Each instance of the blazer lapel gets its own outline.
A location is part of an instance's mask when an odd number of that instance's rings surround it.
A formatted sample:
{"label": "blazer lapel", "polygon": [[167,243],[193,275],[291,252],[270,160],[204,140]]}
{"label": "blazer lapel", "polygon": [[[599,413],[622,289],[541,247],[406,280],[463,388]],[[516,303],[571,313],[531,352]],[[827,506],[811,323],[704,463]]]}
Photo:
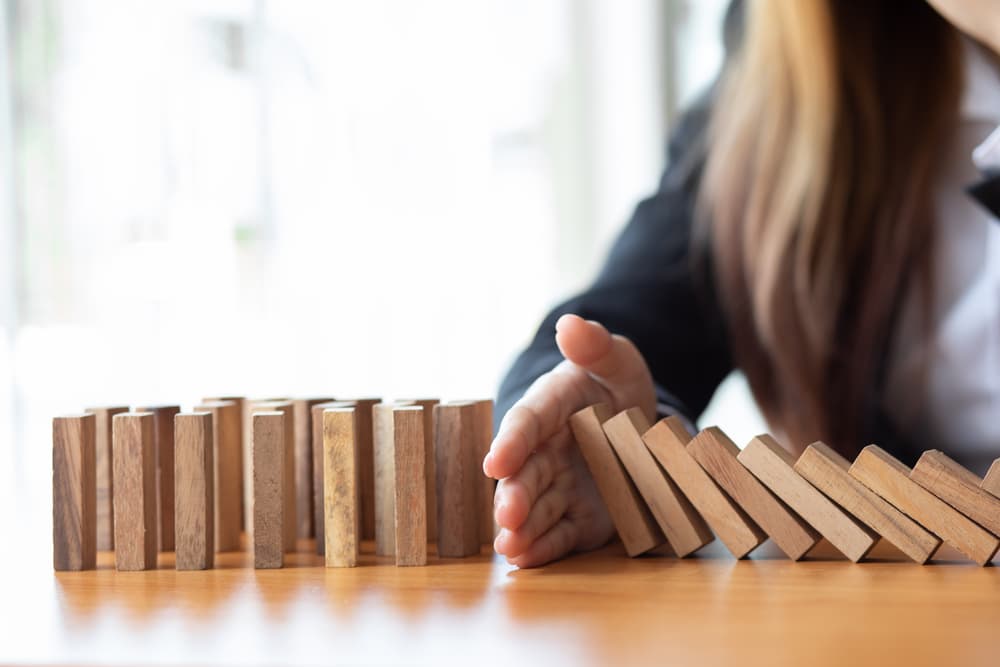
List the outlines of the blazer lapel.
{"label": "blazer lapel", "polygon": [[969,187],[966,191],[983,206],[992,213],[994,217],[1000,220],[1000,171],[988,175],[984,180],[983,180]]}

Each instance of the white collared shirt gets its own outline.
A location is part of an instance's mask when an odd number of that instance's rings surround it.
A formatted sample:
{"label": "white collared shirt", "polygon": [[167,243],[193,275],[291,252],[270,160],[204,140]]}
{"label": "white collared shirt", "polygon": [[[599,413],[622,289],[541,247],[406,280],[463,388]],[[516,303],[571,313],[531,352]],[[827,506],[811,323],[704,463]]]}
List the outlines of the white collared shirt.
{"label": "white collared shirt", "polygon": [[885,408],[899,430],[921,448],[939,448],[981,474],[990,460],[1000,456],[1000,222],[966,193],[965,188],[981,180],[984,171],[1000,169],[1000,71],[979,45],[966,41],[966,79],[955,140],[935,196],[936,228],[935,262],[936,276],[930,337],[921,335],[914,292],[903,307],[890,358]]}

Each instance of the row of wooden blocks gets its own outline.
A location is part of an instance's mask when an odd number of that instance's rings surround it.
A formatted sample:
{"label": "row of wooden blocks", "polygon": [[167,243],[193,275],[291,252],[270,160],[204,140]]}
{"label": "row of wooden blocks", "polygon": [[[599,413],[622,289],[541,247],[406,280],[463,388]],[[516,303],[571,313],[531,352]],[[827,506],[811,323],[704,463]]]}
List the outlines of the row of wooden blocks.
{"label": "row of wooden blocks", "polygon": [[571,416],[571,427],[628,554],[633,557],[665,544],[679,557],[687,556],[713,540],[713,531],[736,558],[743,558],[769,537],[791,560],[799,560],[823,537],[852,561],[859,562],[882,537],[918,564],[926,563],[944,541],[980,565],[988,565],[1000,546],[1000,461],[996,460],[983,480],[939,451],[926,451],[911,469],[874,444],[866,447],[852,463],[823,443],[812,444],[796,459],[769,435],[756,436],[742,451],[718,428],[708,428],[692,437],[678,418],[666,418],[652,426],[638,407],[616,414],[606,405],[597,403]]}
{"label": "row of wooden blocks", "polygon": [[491,544],[494,534],[492,511],[494,482],[483,475],[480,464],[491,443],[493,404],[491,400],[440,403],[436,398],[383,403],[380,399],[335,400],[330,398],[250,400],[238,396],[207,399],[185,414],[178,406],[104,407],[53,419],[53,556],[55,570],[94,569],[97,551],[114,550],[117,570],[155,569],[158,552],[175,552],[176,569],[211,569],[216,552],[239,551],[244,530],[258,568],[282,567],[285,553],[297,551],[298,540],[315,538],[315,550],[330,568],[356,566],[362,542],[373,539],[376,555],[395,556],[397,565],[425,565],[428,541],[436,542],[439,557],[464,557],[480,553],[481,544]]}

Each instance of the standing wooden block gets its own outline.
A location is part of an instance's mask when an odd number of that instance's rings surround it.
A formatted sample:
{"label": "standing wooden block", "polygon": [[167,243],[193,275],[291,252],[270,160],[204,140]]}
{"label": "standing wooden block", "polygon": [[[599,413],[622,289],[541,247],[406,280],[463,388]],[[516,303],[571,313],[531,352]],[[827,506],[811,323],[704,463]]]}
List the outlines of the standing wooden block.
{"label": "standing wooden block", "polygon": [[311,398],[292,400],[294,416],[294,438],[296,513],[296,534],[298,538],[307,539],[315,536],[314,522],[315,516],[313,505],[314,496],[313,483],[314,476],[313,467],[314,461],[311,416],[311,408],[316,405],[333,401],[333,398]]}
{"label": "standing wooden block", "polygon": [[481,543],[491,547],[497,532],[493,511],[496,480],[485,475],[482,471],[483,462],[490,449],[493,437],[493,416],[494,404],[493,399],[475,400],[476,409],[477,455],[479,475],[479,484],[480,494],[478,500],[480,511],[479,522]]}
{"label": "standing wooden block", "polygon": [[394,429],[394,404],[381,403],[373,406],[373,437],[375,552],[378,556],[395,556],[395,535],[394,518],[395,514]]}
{"label": "standing wooden block", "polygon": [[252,493],[250,480],[251,474],[251,451],[250,447],[251,435],[251,427],[249,423],[249,403],[244,396],[221,396],[202,399],[202,403],[221,402],[231,402],[237,405],[240,416],[238,432],[238,440],[240,444],[240,461],[238,485],[240,490],[240,524],[247,533],[251,532],[252,517],[250,507],[252,500]]}
{"label": "standing wooden block", "polygon": [[114,415],[129,412],[128,406],[108,407],[87,408],[85,412],[96,416],[96,448],[97,522],[97,550],[102,551],[114,550],[113,476],[112,421]]}
{"label": "standing wooden block", "polygon": [[860,482],[979,564],[984,566],[990,561],[1000,545],[998,539],[940,499],[910,479],[910,469],[876,445],[868,445],[859,455],[850,469],[850,474]]}
{"label": "standing wooden block", "polygon": [[766,535],[747,514],[724,493],[685,449],[691,438],[683,424],[677,417],[669,417],[660,421],[642,436],[647,448],[707,522],[710,527],[736,558],[742,558],[766,540]]}
{"label": "standing wooden block", "polygon": [[359,448],[361,483],[361,507],[362,537],[366,540],[375,540],[374,465],[373,434],[373,407],[382,401],[378,398],[350,399],[356,405],[357,433]]}
{"label": "standing wooden block", "polygon": [[438,556],[443,557],[464,557],[478,554],[480,550],[477,497],[478,475],[475,446],[476,408],[473,402],[461,402],[435,405],[435,454],[438,507]]}
{"label": "standing wooden block", "polygon": [[997,458],[991,465],[983,479],[980,486],[984,490],[996,497],[1000,497],[1000,458]]}
{"label": "standing wooden block", "polygon": [[241,496],[240,483],[242,467],[241,460],[242,445],[240,439],[242,416],[239,406],[232,401],[210,401],[195,407],[195,411],[212,413],[213,419],[213,459],[214,463],[215,527],[214,543],[217,552],[239,551],[240,547],[240,537],[241,527],[240,514]]}
{"label": "standing wooden block", "polygon": [[879,537],[838,507],[794,470],[795,459],[782,446],[769,435],[764,434],[755,438],[738,454],[737,459],[748,469],[772,492],[813,527],[835,547],[854,562],[860,561],[871,549]]}
{"label": "standing wooden block", "polygon": [[423,408],[425,453],[425,478],[426,512],[428,541],[437,542],[437,512],[435,459],[434,450],[434,406],[439,404],[439,399],[405,399],[397,403],[417,405]]}
{"label": "standing wooden block", "polygon": [[253,404],[252,408],[253,412],[268,411],[274,411],[281,412],[284,416],[284,447],[283,491],[284,495],[283,538],[286,553],[295,552],[297,545],[297,500],[295,475],[296,471],[294,443],[295,434],[294,415],[294,407],[292,401],[260,401]]}
{"label": "standing wooden block", "polygon": [[53,499],[53,564],[56,571],[75,571],[95,568],[97,547],[97,504],[96,459],[97,417],[91,414],[53,418],[53,437],[52,479]]}
{"label": "standing wooden block", "polygon": [[322,456],[324,479],[323,490],[325,495],[324,502],[319,504],[324,508],[324,550],[326,567],[353,567],[357,565],[360,549],[360,489],[359,452],[356,434],[356,408],[347,406],[322,409]]}
{"label": "standing wooden block", "polygon": [[254,567],[258,569],[283,567],[285,502],[284,477],[286,468],[285,413],[278,411],[257,411],[252,414],[252,445],[253,527],[252,536],[254,560]]}
{"label": "standing wooden block", "polygon": [[643,442],[642,435],[651,426],[640,408],[631,408],[616,415],[603,423],[603,429],[608,439],[666,537],[669,544],[678,557],[687,556],[714,539],[708,526],[673,481],[665,474]]}
{"label": "standing wooden block", "polygon": [[919,565],[925,563],[940,546],[941,540],[867,488],[849,474],[850,462],[822,442],[818,442],[809,446],[795,463],[795,470],[844,509],[882,536]]}
{"label": "standing wooden block", "polygon": [[177,414],[174,419],[174,463],[176,484],[174,497],[175,509],[175,565],[177,570],[195,570],[210,569],[214,566],[215,500],[214,496],[213,415],[208,412]]}
{"label": "standing wooden block", "polygon": [[124,571],[155,569],[157,565],[157,540],[155,474],[155,417],[149,413],[125,413],[116,415],[113,419],[115,542],[116,569]]}
{"label": "standing wooden block", "polygon": [[[325,500],[324,483],[324,443],[323,426],[324,422],[323,411],[329,408],[356,407],[356,403],[349,401],[333,401],[319,404],[311,407],[311,416],[313,463],[313,506],[314,518],[313,523],[315,535],[315,548],[317,555],[325,555],[325,533],[324,504]],[[355,426],[354,433],[358,432]]]}
{"label": "standing wooden block", "polygon": [[995,535],[1000,535],[1000,499],[981,489],[982,479],[938,450],[924,451],[911,473],[911,479]]}
{"label": "standing wooden block", "polygon": [[396,566],[420,566],[427,564],[427,535],[424,454],[424,427],[423,408],[419,406],[397,406],[391,413],[393,419],[394,493],[394,522]]}
{"label": "standing wooden block", "polygon": [[664,543],[664,536],[605,435],[602,424],[613,417],[612,409],[605,404],[599,403],[580,410],[569,418],[574,437],[627,552],[632,557],[642,554]]}
{"label": "standing wooden block", "polygon": [[728,495],[766,532],[783,552],[792,560],[800,560],[815,544],[820,539],[815,530],[784,505],[753,476],[737,459],[739,449],[719,428],[709,427],[693,438],[687,446],[687,451]]}
{"label": "standing wooden block", "polygon": [[158,549],[162,552],[174,551],[174,418],[180,411],[180,407],[175,405],[159,406],[136,407],[133,412],[140,413],[150,412],[154,417],[154,432],[156,469],[155,474],[156,496],[157,534]]}

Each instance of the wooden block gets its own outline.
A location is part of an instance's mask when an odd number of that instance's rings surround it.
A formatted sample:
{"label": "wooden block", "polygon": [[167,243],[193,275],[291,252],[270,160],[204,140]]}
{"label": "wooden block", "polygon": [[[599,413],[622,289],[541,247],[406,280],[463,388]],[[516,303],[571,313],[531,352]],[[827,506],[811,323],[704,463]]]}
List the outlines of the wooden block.
{"label": "wooden block", "polygon": [[296,468],[294,446],[295,430],[294,421],[295,415],[293,402],[289,401],[261,401],[252,403],[252,412],[271,411],[278,411],[285,415],[284,424],[285,432],[283,441],[285,448],[284,452],[283,487],[284,498],[283,511],[283,542],[286,553],[296,552],[297,543],[297,520],[296,515],[297,505],[296,482],[295,478]]}
{"label": "wooden block", "polygon": [[395,507],[394,483],[395,479],[394,466],[394,419],[393,414],[394,404],[381,403],[373,406],[373,437],[375,552],[378,556],[395,556],[395,529],[394,525]]}
{"label": "wooden block", "polygon": [[910,469],[876,445],[868,445],[859,455],[850,469],[850,474],[856,479],[873,491],[979,564],[984,566],[990,561],[1000,545],[997,538],[909,478]]}
{"label": "wooden block", "polygon": [[349,399],[357,407],[357,435],[359,446],[361,485],[361,510],[362,536],[364,540],[375,540],[374,465],[373,434],[373,406],[382,401],[378,398]]}
{"label": "wooden block", "polygon": [[598,490],[607,507],[613,522],[629,556],[634,557],[657,547],[665,542],[665,538],[611,445],[601,425],[613,416],[611,408],[605,404],[599,403],[580,410],[570,417],[570,425],[582,455],[595,481]]}
{"label": "wooden block", "polygon": [[214,440],[213,417],[212,412],[178,413],[174,419],[174,478],[176,482],[174,498],[175,536],[175,565],[177,570],[196,570],[211,569],[214,565],[215,502],[214,493]]}
{"label": "wooden block", "polygon": [[1000,458],[997,458],[991,465],[981,483],[981,488],[996,497],[1000,497]]}
{"label": "wooden block", "polygon": [[252,492],[250,480],[252,460],[250,444],[251,440],[251,427],[249,421],[249,403],[244,396],[220,396],[216,397],[203,398],[201,403],[222,402],[231,402],[236,404],[240,413],[239,432],[238,440],[240,444],[240,461],[238,485],[240,490],[240,524],[249,536],[251,531],[252,517],[250,508],[252,501]]}
{"label": "wooden block", "polygon": [[773,493],[814,528],[837,549],[854,562],[860,561],[876,543],[878,536],[837,506],[794,470],[795,459],[772,436],[764,434],[754,438],[738,455],[737,459]]}
{"label": "wooden block", "polygon": [[477,445],[476,449],[477,465],[479,480],[478,487],[480,491],[478,502],[480,510],[479,522],[481,543],[491,548],[497,532],[493,511],[496,486],[496,480],[485,475],[482,471],[483,461],[488,453],[493,440],[493,419],[494,403],[492,399],[476,400],[476,419]]}
{"label": "wooden block", "polygon": [[424,455],[424,425],[423,408],[419,406],[397,406],[390,412],[393,420],[394,496],[394,541],[397,566],[421,566],[427,564],[427,535]]}
{"label": "wooden block", "polygon": [[440,403],[438,399],[405,399],[397,402],[416,405],[423,407],[425,454],[425,472],[426,482],[425,487],[427,530],[429,542],[437,542],[437,515],[436,482],[434,447],[434,406]]}
{"label": "wooden block", "polygon": [[819,534],[767,490],[737,459],[739,449],[719,428],[711,427],[702,431],[688,443],[687,451],[713,479],[771,538],[790,559],[799,561],[819,540]]}
{"label": "wooden block", "polygon": [[284,442],[286,434],[285,413],[278,411],[254,411],[252,415],[252,443],[253,525],[252,538],[255,569],[282,568],[285,540],[284,522],[285,510],[284,474],[287,467],[285,452],[292,444]]}
{"label": "wooden block", "polygon": [[660,421],[643,435],[645,445],[731,553],[737,558],[742,558],[766,540],[766,535],[748,515],[725,494],[685,449],[691,437],[678,417],[669,417]]}
{"label": "wooden block", "polygon": [[333,401],[333,398],[293,399],[294,425],[295,490],[296,498],[296,534],[298,538],[307,539],[315,536],[313,502],[314,498],[313,483],[314,476],[313,469],[314,461],[312,439],[311,408],[316,405]]}
{"label": "wooden block", "polygon": [[195,411],[210,412],[213,416],[213,460],[214,464],[215,526],[214,544],[217,552],[239,551],[240,547],[240,535],[241,529],[240,512],[241,498],[240,481],[242,468],[241,463],[241,443],[240,439],[242,416],[238,405],[230,401],[210,401],[195,407]]}
{"label": "wooden block", "polygon": [[356,403],[349,401],[333,401],[325,403],[321,403],[311,407],[311,422],[313,445],[313,509],[314,515],[313,524],[315,535],[315,548],[317,555],[325,555],[325,533],[324,504],[325,500],[324,483],[324,460],[323,411],[328,408],[347,407],[356,407]]}
{"label": "wooden block", "polygon": [[136,407],[133,412],[140,413],[148,412],[154,414],[155,468],[156,497],[157,535],[158,550],[162,552],[174,551],[174,418],[180,411],[180,407],[175,405],[155,406]]}
{"label": "wooden block", "polygon": [[982,480],[939,450],[931,450],[923,453],[910,474],[911,479],[995,535],[1000,535],[1000,500],[981,488]]}
{"label": "wooden block", "polygon": [[435,455],[438,508],[438,556],[443,557],[464,557],[478,554],[480,550],[480,540],[478,524],[478,474],[475,448],[476,408],[473,402],[456,402],[435,405]]}
{"label": "wooden block", "polygon": [[155,419],[151,413],[123,413],[113,416],[113,427],[115,559],[117,569],[123,571],[155,569],[157,565],[157,540],[155,474]]}
{"label": "wooden block", "polygon": [[821,491],[852,515],[882,536],[915,562],[923,564],[931,557],[941,544],[941,540],[867,488],[849,474],[850,462],[825,444],[818,442],[809,446],[795,463],[795,470]]}
{"label": "wooden block", "polygon": [[112,421],[114,415],[129,412],[128,406],[118,406],[116,407],[105,407],[87,408],[85,412],[96,416],[96,448],[97,522],[97,550],[102,551],[114,550],[113,477]]}
{"label": "wooden block", "polygon": [[643,442],[642,435],[650,426],[648,420],[639,408],[631,408],[619,413],[603,423],[602,427],[608,439],[653,515],[674,552],[680,557],[687,556],[714,539],[708,526],[673,481],[667,477]]}
{"label": "wooden block", "polygon": [[[98,417],[92,414],[59,417],[53,418],[53,454],[52,463],[53,517],[53,564],[56,571],[74,571],[96,568],[97,536],[97,517],[96,446]],[[12,535],[8,546],[15,540]]]}
{"label": "wooden block", "polygon": [[353,567],[357,565],[360,548],[360,487],[359,454],[356,432],[356,408],[345,406],[322,409],[322,434],[324,485],[324,502],[320,504],[324,509],[325,567]]}

